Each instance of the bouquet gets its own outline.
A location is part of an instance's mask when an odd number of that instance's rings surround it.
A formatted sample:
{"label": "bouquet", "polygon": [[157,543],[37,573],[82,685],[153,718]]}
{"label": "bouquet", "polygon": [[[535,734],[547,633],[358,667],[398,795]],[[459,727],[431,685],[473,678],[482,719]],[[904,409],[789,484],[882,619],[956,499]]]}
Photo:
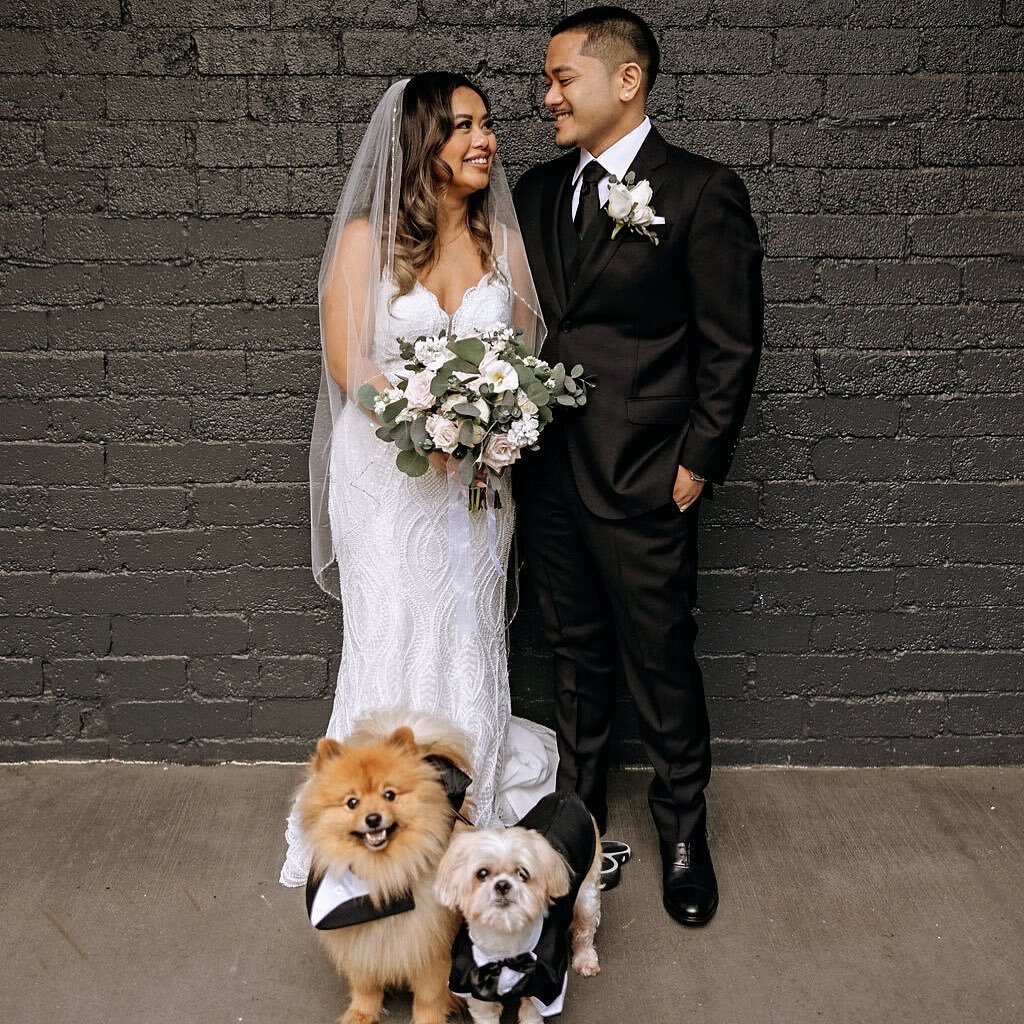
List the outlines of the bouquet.
{"label": "bouquet", "polygon": [[469,506],[472,511],[485,507],[502,471],[517,460],[525,448],[536,449],[541,431],[553,418],[553,406],[585,406],[590,385],[584,378],[580,364],[567,371],[561,362],[553,366],[529,353],[521,341],[521,332],[500,323],[489,330],[461,337],[444,332],[437,336],[421,336],[413,342],[398,338],[399,352],[406,361],[404,375],[395,386],[379,391],[371,384],[363,384],[358,393],[360,402],[382,421],[376,436],[397,446],[396,468],[414,478],[427,471],[430,452],[441,452],[456,460],[458,479],[469,488]]}

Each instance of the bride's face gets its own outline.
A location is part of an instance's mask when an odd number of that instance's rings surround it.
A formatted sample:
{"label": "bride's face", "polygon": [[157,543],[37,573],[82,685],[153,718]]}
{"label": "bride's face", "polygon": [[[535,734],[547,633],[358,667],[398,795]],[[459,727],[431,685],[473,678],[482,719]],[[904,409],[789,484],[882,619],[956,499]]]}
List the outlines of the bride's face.
{"label": "bride's face", "polygon": [[452,171],[453,177],[448,188],[449,195],[465,196],[487,187],[494,156],[497,150],[497,140],[493,132],[491,118],[482,98],[473,90],[466,87],[459,87],[453,92],[452,107],[454,127],[451,135],[440,152],[440,157]]}

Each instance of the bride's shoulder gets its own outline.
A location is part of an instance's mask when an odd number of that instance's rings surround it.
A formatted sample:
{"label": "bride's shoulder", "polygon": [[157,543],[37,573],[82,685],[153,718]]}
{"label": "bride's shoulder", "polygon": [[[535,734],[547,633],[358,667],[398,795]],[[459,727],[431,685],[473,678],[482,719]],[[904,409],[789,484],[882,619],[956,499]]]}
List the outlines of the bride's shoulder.
{"label": "bride's shoulder", "polygon": [[369,249],[371,242],[371,231],[369,219],[365,217],[358,217],[350,220],[345,225],[340,234],[339,244],[344,248],[355,249],[365,251]]}

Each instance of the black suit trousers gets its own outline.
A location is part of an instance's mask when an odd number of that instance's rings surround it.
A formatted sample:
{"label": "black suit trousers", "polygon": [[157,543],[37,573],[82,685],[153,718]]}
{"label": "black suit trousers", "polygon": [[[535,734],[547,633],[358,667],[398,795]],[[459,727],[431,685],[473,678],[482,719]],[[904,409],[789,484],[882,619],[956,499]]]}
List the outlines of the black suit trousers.
{"label": "black suit trousers", "polygon": [[617,680],[620,669],[637,709],[642,742],[656,774],[648,792],[651,812],[661,838],[672,844],[704,833],[706,816],[704,792],[711,770],[709,728],[701,672],[694,653],[697,568],[697,528],[700,501],[682,514],[671,500],[644,515],[623,519],[604,519],[587,510],[578,492],[562,437],[539,461],[529,494],[519,508],[521,543],[539,596],[546,638],[555,660],[555,721],[559,755],[557,787],[578,792],[604,832],[607,822],[607,784]]}

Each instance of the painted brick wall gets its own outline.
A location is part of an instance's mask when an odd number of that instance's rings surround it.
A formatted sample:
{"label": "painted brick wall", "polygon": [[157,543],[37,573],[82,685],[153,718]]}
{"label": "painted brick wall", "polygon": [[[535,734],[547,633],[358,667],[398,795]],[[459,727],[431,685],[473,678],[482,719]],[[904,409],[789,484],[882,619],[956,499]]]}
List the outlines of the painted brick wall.
{"label": "painted brick wall", "polygon": [[[492,92],[509,172],[554,155],[536,97],[546,26],[576,3],[293,0],[49,0],[0,0],[0,298],[2,330],[0,757],[107,756],[199,760],[303,757],[326,722],[341,638],[339,610],[317,592],[307,568],[305,454],[319,367],[314,280],[328,224],[361,126],[392,75],[439,66],[472,72]],[[1009,0],[642,0],[664,46],[664,74],[652,99],[652,113],[671,139],[736,166],[749,186],[767,250],[767,347],[757,395],[729,485],[704,518],[701,645],[720,762],[867,763],[1020,761],[1024,756],[1024,360],[1024,188],[1024,1]],[[516,700],[525,713],[546,718],[547,668],[535,610],[528,604],[513,633]],[[631,716],[623,710],[622,757],[638,756]]]}

